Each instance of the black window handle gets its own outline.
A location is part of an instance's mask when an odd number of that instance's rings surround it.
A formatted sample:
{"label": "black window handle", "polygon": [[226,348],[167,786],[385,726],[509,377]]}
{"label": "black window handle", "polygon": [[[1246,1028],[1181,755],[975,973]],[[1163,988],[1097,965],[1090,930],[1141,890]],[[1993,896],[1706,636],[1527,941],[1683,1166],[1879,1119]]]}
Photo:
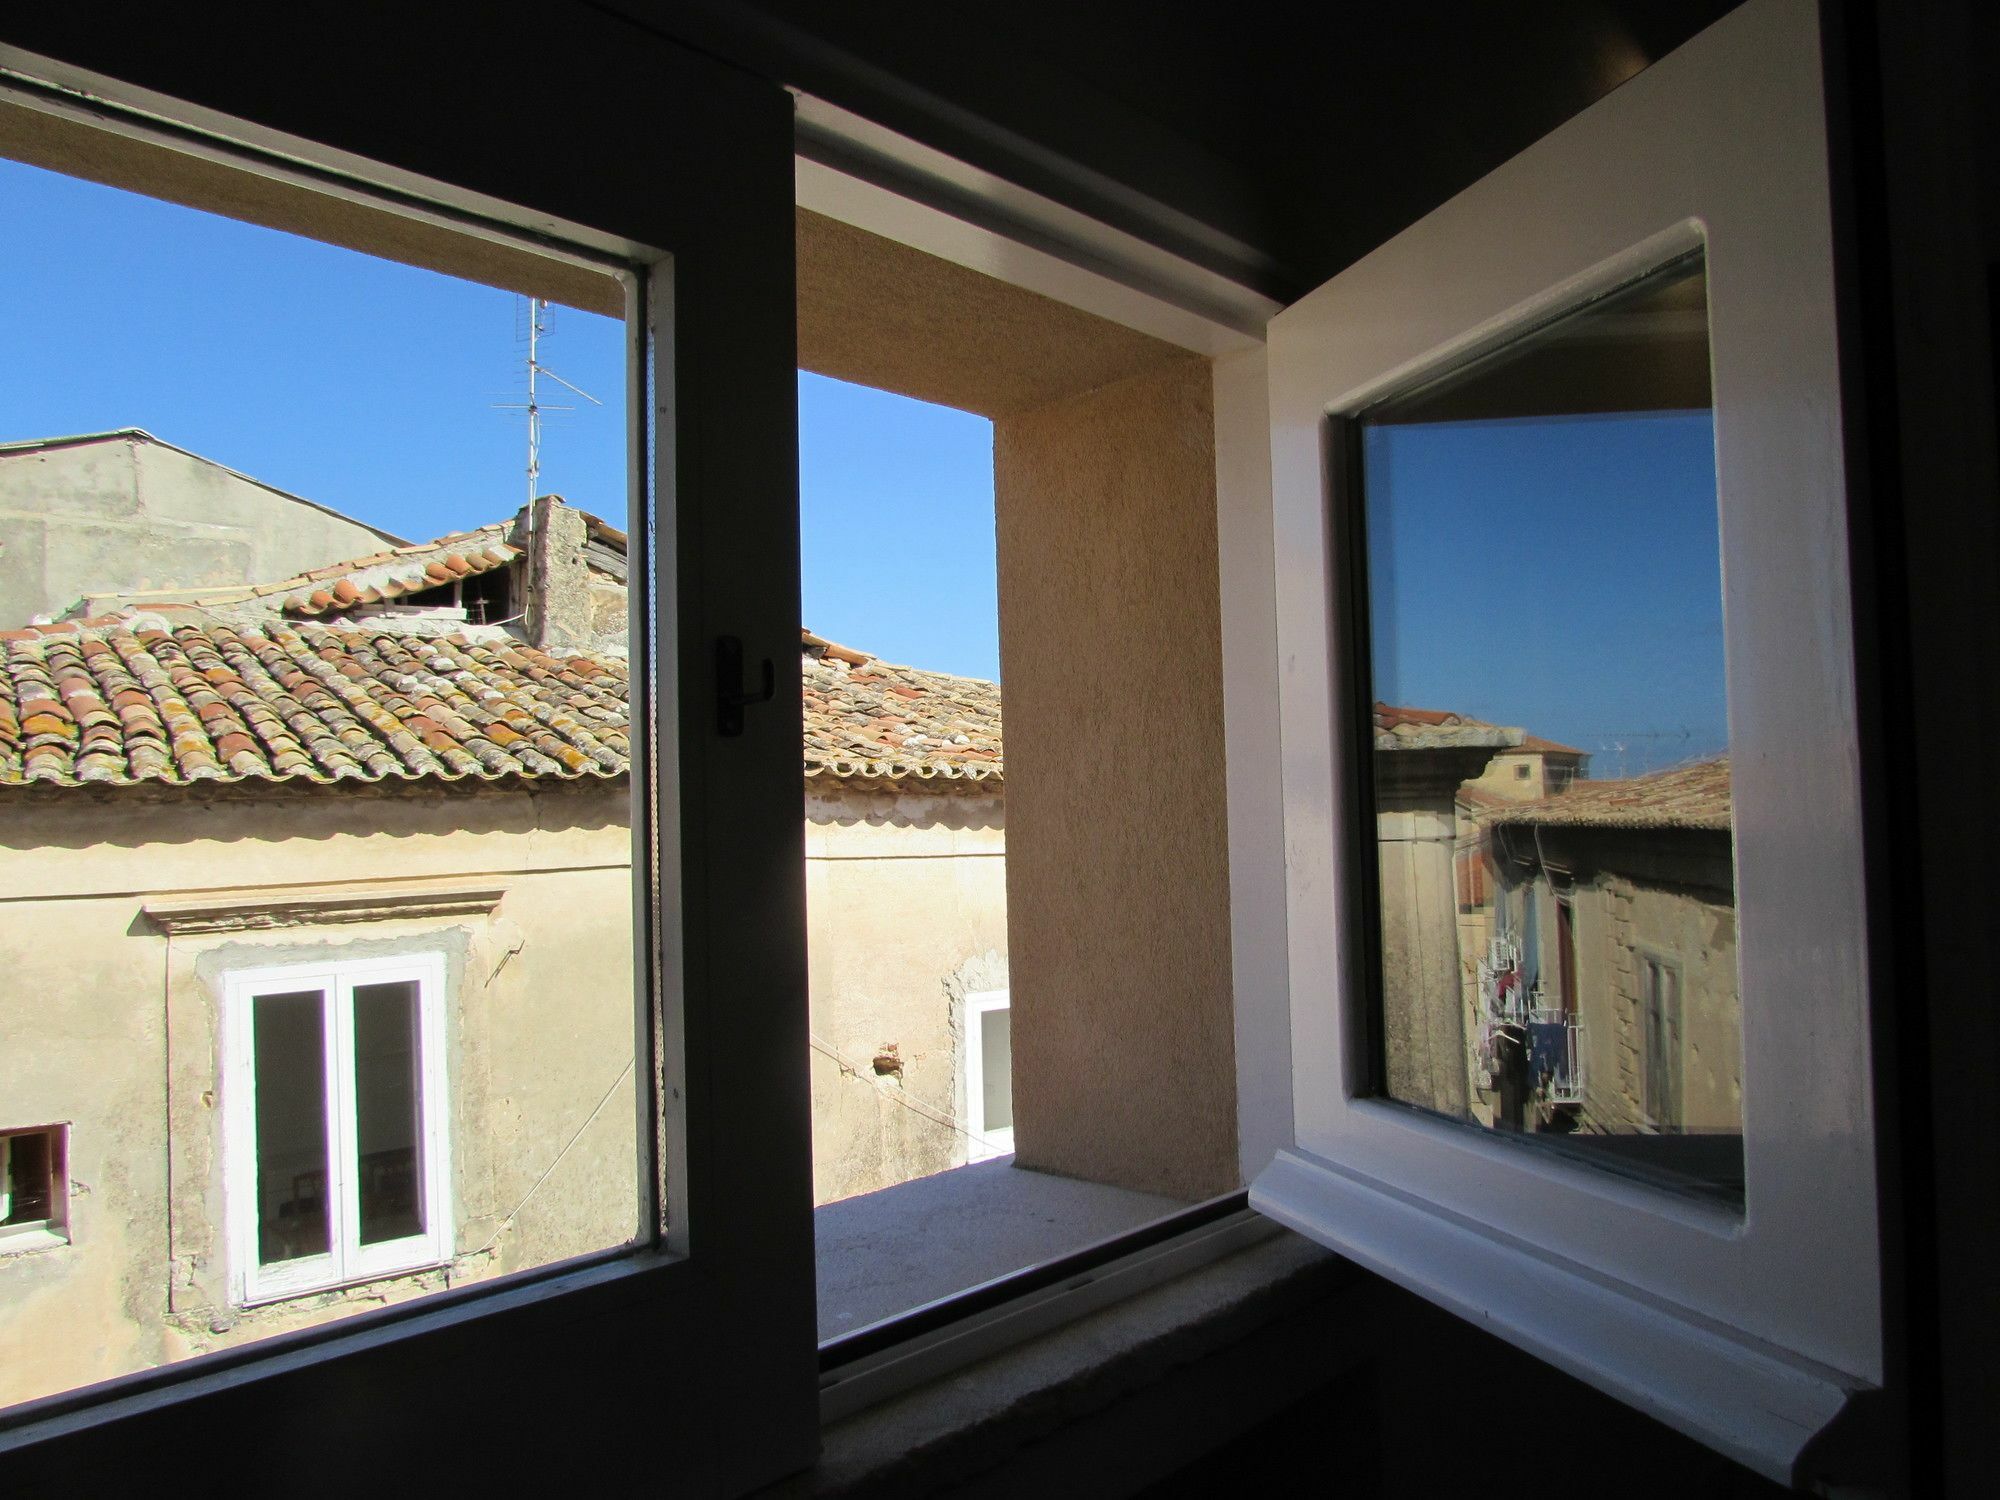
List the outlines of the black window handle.
{"label": "black window handle", "polygon": [[718,733],[725,737],[738,737],[744,732],[744,706],[770,701],[775,695],[776,680],[774,663],[769,657],[761,661],[761,689],[746,691],[743,686],[744,651],[741,638],[726,635],[716,638],[717,725]]}

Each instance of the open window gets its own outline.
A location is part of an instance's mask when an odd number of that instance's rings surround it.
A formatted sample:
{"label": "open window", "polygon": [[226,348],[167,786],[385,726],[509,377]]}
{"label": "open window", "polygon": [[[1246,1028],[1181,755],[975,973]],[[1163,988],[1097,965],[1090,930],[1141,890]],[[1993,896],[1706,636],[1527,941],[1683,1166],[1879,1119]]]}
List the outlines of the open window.
{"label": "open window", "polygon": [[[1814,8],[1764,0],[1743,7],[1275,318],[1270,343],[1296,1142],[1252,1187],[1252,1204],[1769,1475],[1788,1481],[1803,1445],[1884,1373],[1861,894],[1862,849],[1824,108]],[[1491,777],[1496,761],[1593,730],[1568,748],[1557,783],[1528,797]],[[1524,445],[1552,443],[1567,456],[1526,487]],[[1398,697],[1399,684],[1449,682],[1471,702]],[[1697,726],[1654,757],[1636,732]],[[1645,723],[1611,718],[1620,702],[1644,705]],[[1656,580],[1678,568],[1671,611]],[[1470,597],[1487,625],[1464,629]],[[1610,663],[1602,691],[1584,669]]]}
{"label": "open window", "polygon": [[[730,636],[755,670],[798,650],[792,451],[791,116],[787,95],[601,16],[577,15],[538,68],[540,150],[475,187],[462,145],[391,130],[349,100],[321,125],[347,146],[286,134],[43,57],[0,48],[0,156],[612,318],[610,371],[613,524],[540,495],[517,517],[519,469],[507,464],[503,522],[423,544],[380,530],[257,573],[163,579],[172,548],[97,548],[127,571],[87,610],[25,608],[4,643],[9,686],[35,706],[6,716],[8,964],[51,1042],[6,1082],[9,1229],[70,1242],[11,1262],[8,1369],[21,1380],[0,1417],[0,1451],[25,1486],[140,1472],[174,1430],[257,1432],[265,1455],[310,1449],[308,1430],[368,1432],[368,1443],[320,1458],[327,1483],[438,1469],[437,1371],[505,1371],[504,1394],[451,1424],[455,1459],[505,1452],[525,1412],[542,1429],[652,1433],[659,1451],[622,1453],[694,1491],[739,1492],[806,1463],[814,1440],[811,1238],[803,1103],[790,1089],[805,1042],[796,677],[725,737],[715,705],[714,638]],[[480,118],[499,75],[467,65],[459,18],[410,16],[402,29],[328,37],[327,80],[371,76],[389,98],[399,68],[450,117]],[[125,430],[89,474],[202,470],[171,520],[195,534],[231,506],[282,515],[252,540],[313,551],[334,523],[325,508]],[[24,1304],[72,1329],[86,1293],[112,1335],[22,1339]],[[569,1246],[507,1265],[529,1204]],[[524,862],[492,850],[579,836],[601,847],[587,858]],[[64,1131],[48,1096],[89,1089],[94,1124]],[[586,1229],[574,1195],[536,1193],[567,1176],[610,1210]],[[37,443],[21,467],[53,474],[77,445]],[[501,793],[483,827],[448,787]],[[561,1076],[590,1050],[588,1091]],[[79,530],[95,511],[51,505]],[[590,789],[565,808],[556,783]]]}

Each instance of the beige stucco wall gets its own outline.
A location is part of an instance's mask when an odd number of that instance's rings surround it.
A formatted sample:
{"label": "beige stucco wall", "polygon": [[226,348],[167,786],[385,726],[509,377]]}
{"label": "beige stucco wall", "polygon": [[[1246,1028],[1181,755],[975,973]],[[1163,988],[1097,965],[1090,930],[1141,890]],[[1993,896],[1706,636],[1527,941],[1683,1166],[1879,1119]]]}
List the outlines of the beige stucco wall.
{"label": "beige stucco wall", "polygon": [[[12,977],[0,994],[0,1128],[70,1124],[71,1244],[0,1258],[0,1406],[418,1295],[620,1244],[637,1230],[628,794],[619,784],[537,791],[286,789],[279,793],[58,790],[10,793],[0,831],[0,956]],[[420,950],[447,958],[446,1052],[455,1254],[447,1268],[247,1309],[231,1306],[225,1233],[220,982],[228,970]],[[998,789],[899,792],[832,785],[809,792],[807,834],[816,1202],[861,1193],[964,1162],[962,1000],[967,991],[1007,988],[1004,820]],[[359,921],[304,919],[253,931],[171,932],[145,913],[190,903],[254,910],[354,897],[497,890],[491,910]],[[877,1075],[873,1057],[893,1047],[902,1069]]]}
{"label": "beige stucco wall", "polygon": [[1001,653],[1007,693],[1008,859],[1017,1159],[1021,1165],[1190,1198],[1226,1191],[1238,1184],[1212,401],[1209,363],[1191,357],[995,424]]}
{"label": "beige stucco wall", "polygon": [[1649,1128],[1644,1108],[1646,1037],[1641,996],[1640,962],[1646,955],[1677,965],[1681,972],[1681,1129],[1692,1131],[1740,1131],[1742,1127],[1742,1033],[1734,908],[1718,893],[1646,883],[1620,875],[1605,875],[1576,895],[1577,960],[1587,1060],[1584,1128],[1616,1132]]}
{"label": "beige stucco wall", "polygon": [[384,546],[384,532],[265,486],[232,471],[144,437],[121,436],[45,449],[0,453],[0,628],[17,627],[39,613],[61,614],[88,592],[184,589],[277,580],[334,560],[368,554]]}
{"label": "beige stucco wall", "polygon": [[1468,1105],[1467,1045],[1454,863],[1456,816],[1448,800],[1437,796],[1430,805],[1385,806],[1377,812],[1377,829],[1380,891],[1383,1048],[1387,1091],[1393,1098],[1453,1115],[1464,1114]]}
{"label": "beige stucco wall", "polygon": [[[563,792],[394,793],[294,790],[287,796],[184,795],[177,803],[143,791],[12,796],[0,836],[0,954],[13,978],[0,994],[0,1126],[70,1123],[71,1244],[0,1258],[0,1406],[451,1285],[622,1243],[637,1230],[626,792],[621,785]],[[224,1230],[218,977],[225,968],[385,950],[442,950],[449,961],[446,1058],[456,1255],[445,1269],[248,1310],[229,1306]],[[498,888],[492,910],[388,921],[302,923],[240,933],[168,934],[143,908],[211,893],[255,905],[276,887],[304,897],[445,888]]]}
{"label": "beige stucco wall", "polygon": [[944,793],[849,790],[814,786],[808,792],[806,833],[815,1203],[844,1198],[965,1163],[963,1001],[966,992],[1008,988],[1005,834],[1001,796],[992,790]]}

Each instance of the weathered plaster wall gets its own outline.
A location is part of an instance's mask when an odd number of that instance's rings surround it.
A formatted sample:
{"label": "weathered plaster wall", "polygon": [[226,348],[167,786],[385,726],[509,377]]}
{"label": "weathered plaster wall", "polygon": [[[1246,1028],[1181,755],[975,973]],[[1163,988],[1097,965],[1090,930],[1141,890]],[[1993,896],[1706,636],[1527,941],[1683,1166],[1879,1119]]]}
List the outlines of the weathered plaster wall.
{"label": "weathered plaster wall", "polygon": [[1456,1116],[1465,1112],[1468,1098],[1467,1051],[1454,870],[1455,814],[1447,794],[1435,795],[1430,806],[1412,803],[1378,811],[1384,1059],[1388,1094],[1397,1099]]}
{"label": "weathered plaster wall", "polygon": [[[806,829],[815,1187],[816,1204],[853,1196],[965,1163],[962,1000],[968,989],[1006,988],[1008,944],[1003,803],[999,793],[982,789],[942,794],[854,791],[814,786],[808,792]],[[876,1057],[894,1058],[878,1072]]]}
{"label": "weathered plaster wall", "polygon": [[1681,974],[1681,1128],[1690,1131],[1738,1131],[1742,1130],[1742,1034],[1734,907],[1715,892],[1643,882],[1620,875],[1601,875],[1576,902],[1578,977],[1586,1029],[1586,1128],[1623,1132],[1650,1126],[1643,1103],[1647,1050],[1640,967],[1647,956],[1678,966]]}
{"label": "weathered plaster wall", "polygon": [[165,445],[139,437],[120,437],[55,448],[0,453],[0,627],[18,626],[39,613],[59,614],[91,591],[141,591],[228,585],[282,579],[304,569],[378,550],[388,535]]}
{"label": "weathered plaster wall", "polygon": [[996,423],[996,495],[1002,659],[1007,695],[1009,853],[1007,879],[1011,952],[1017,1159],[1020,1165],[1192,1198],[1238,1185],[1212,395],[1209,363],[1189,357]]}
{"label": "weathered plaster wall", "polygon": [[[534,1266],[623,1242],[636,1231],[636,1155],[626,789],[619,784],[554,792],[404,793],[292,790],[279,797],[67,793],[15,795],[0,833],[0,958],[15,978],[0,994],[0,1125],[71,1123],[72,1244],[0,1258],[0,1405],[313,1323],[450,1284]],[[229,1306],[224,1248],[218,976],[229,967],[415,948],[445,951],[451,970],[446,1006],[455,1257],[445,1269],[243,1311]],[[502,891],[491,911],[194,935],[166,933],[143,908],[196,895],[255,904],[277,886],[298,899],[468,886]]]}

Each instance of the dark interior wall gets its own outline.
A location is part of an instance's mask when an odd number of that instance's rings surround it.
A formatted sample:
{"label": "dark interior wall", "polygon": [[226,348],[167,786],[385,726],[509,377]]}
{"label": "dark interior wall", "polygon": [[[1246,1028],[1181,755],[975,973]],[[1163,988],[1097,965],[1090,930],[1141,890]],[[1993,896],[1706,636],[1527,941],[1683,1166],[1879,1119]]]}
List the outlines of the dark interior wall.
{"label": "dark interior wall", "polygon": [[940,5],[914,0],[835,6],[812,0],[603,0],[646,23],[702,39],[715,50],[1018,183],[1086,209],[1287,302],[1322,281],[1733,8],[1737,0],[1540,0],[1532,6],[1444,0],[1422,6],[1303,3],[1161,7],[1143,0],[1024,0],[1005,6]]}

